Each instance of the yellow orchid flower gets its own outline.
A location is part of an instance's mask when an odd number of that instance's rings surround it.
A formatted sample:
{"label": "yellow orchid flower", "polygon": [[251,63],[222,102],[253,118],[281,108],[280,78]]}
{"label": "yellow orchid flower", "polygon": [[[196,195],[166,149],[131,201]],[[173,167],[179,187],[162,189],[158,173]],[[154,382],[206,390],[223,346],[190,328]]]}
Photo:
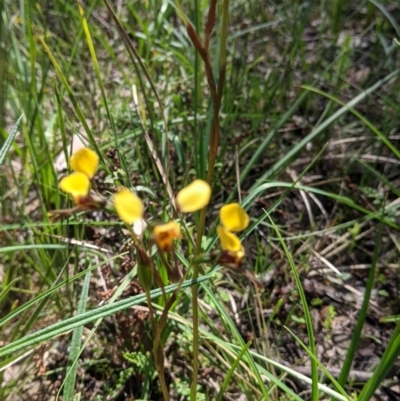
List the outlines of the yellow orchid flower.
{"label": "yellow orchid flower", "polygon": [[221,226],[217,226],[217,233],[219,237],[221,245],[221,249],[223,250],[237,252],[241,250],[242,248],[241,242],[239,238],[233,233],[229,231],[225,228]]}
{"label": "yellow orchid flower", "polygon": [[211,195],[211,188],[208,183],[200,179],[196,179],[190,184],[178,192],[176,199],[180,209],[184,213],[188,213],[197,211],[205,207],[209,203]]}
{"label": "yellow orchid flower", "polygon": [[232,232],[242,231],[248,227],[249,221],[249,217],[242,207],[237,203],[232,203],[223,206],[220,210],[220,216],[221,224],[228,230]]}
{"label": "yellow orchid flower", "polygon": [[138,196],[126,188],[124,188],[114,196],[114,205],[117,213],[121,220],[128,224],[132,224],[141,219],[143,215],[144,211],[144,206],[142,202]]}
{"label": "yellow orchid flower", "polygon": [[92,179],[96,172],[98,168],[99,162],[99,158],[97,154],[92,150],[85,147],[80,149],[71,156],[70,161],[70,165],[73,171],[85,174],[89,179]]}
{"label": "yellow orchid flower", "polygon": [[232,267],[236,267],[240,266],[245,255],[245,252],[240,240],[236,235],[228,230],[224,227],[218,225],[217,231],[220,241],[221,249],[222,251],[218,258],[218,263],[223,265]]}
{"label": "yellow orchid flower", "polygon": [[81,197],[85,197],[88,195],[90,188],[90,182],[88,177],[84,174],[80,172],[75,172],[65,177],[61,180],[59,185],[60,189],[69,194],[73,197],[75,203],[78,204]]}
{"label": "yellow orchid flower", "polygon": [[173,247],[173,240],[181,238],[181,234],[180,225],[174,221],[164,224],[155,226],[153,230],[153,236],[159,250],[161,251],[168,252],[172,251]]}

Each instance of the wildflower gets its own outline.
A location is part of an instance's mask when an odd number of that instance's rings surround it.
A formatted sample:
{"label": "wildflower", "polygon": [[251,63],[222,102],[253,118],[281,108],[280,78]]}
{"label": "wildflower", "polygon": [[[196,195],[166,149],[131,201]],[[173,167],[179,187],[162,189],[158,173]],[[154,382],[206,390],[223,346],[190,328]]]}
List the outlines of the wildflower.
{"label": "wildflower", "polygon": [[221,245],[221,249],[223,250],[235,252],[239,252],[240,251],[242,247],[240,239],[233,233],[229,231],[225,228],[221,226],[217,226],[217,231],[220,241]]}
{"label": "wildflower", "polygon": [[246,229],[249,223],[249,217],[242,207],[237,203],[232,203],[223,206],[220,210],[220,216],[221,224],[228,230],[232,232],[242,231],[242,230]]}
{"label": "wildflower", "polygon": [[237,203],[231,203],[222,207],[220,211],[220,219],[222,225],[217,227],[217,232],[220,240],[221,252],[218,258],[218,262],[226,266],[233,267],[239,267],[245,255],[245,252],[240,240],[233,232],[241,231],[247,228],[249,221],[249,217],[242,207]]}
{"label": "wildflower", "polygon": [[88,148],[82,148],[72,155],[70,159],[70,166],[74,172],[61,180],[59,186],[63,191],[71,195],[75,204],[79,207],[84,208],[96,208],[99,206],[99,202],[94,200],[90,195],[90,181],[98,169],[99,159],[98,155],[92,150]]}
{"label": "wildflower", "polygon": [[176,199],[181,211],[184,213],[188,213],[197,211],[205,207],[209,203],[211,195],[211,189],[208,183],[200,179],[196,179],[190,184],[184,188],[180,190],[177,195]]}
{"label": "wildflower", "polygon": [[240,240],[234,233],[232,233],[221,226],[217,226],[217,231],[220,241],[221,247],[221,251],[218,256],[217,261],[221,264],[230,267],[236,267],[240,266],[245,255],[245,252]]}
{"label": "wildflower", "polygon": [[157,245],[158,249],[161,251],[168,252],[172,251],[173,247],[173,240],[181,238],[181,233],[180,226],[176,221],[172,221],[165,224],[155,226],[153,230],[153,236]]}
{"label": "wildflower", "polygon": [[124,188],[114,196],[114,205],[117,213],[121,220],[128,224],[132,224],[136,222],[142,218],[144,211],[144,206],[142,202],[139,197],[132,192],[126,188]]}
{"label": "wildflower", "polygon": [[[214,261],[237,272],[246,276],[259,290],[263,290],[263,285],[256,277],[253,272],[240,268],[245,254],[245,252],[240,240],[236,235],[226,228],[227,224],[232,230],[239,227],[242,229],[246,228],[248,224],[248,216],[244,217],[239,209],[236,207],[240,205],[234,204],[232,205],[238,205],[224,210],[221,209],[221,222],[226,226],[218,226],[217,231],[220,241],[221,247],[221,251],[213,253],[209,256],[214,257]],[[226,221],[226,215],[230,215],[229,210],[234,212],[232,214],[237,216],[231,216]]]}
{"label": "wildflower", "polygon": [[86,175],[90,179],[92,179],[96,172],[98,168],[99,162],[99,158],[97,154],[92,150],[85,147],[80,149],[71,156],[70,161],[70,165],[73,171],[82,173]]}
{"label": "wildflower", "polygon": [[61,180],[59,185],[61,189],[65,192],[70,194],[73,198],[75,203],[79,203],[79,199],[82,197],[86,197],[89,192],[90,186],[90,182],[88,177],[84,174],[80,172],[75,172],[65,177]]}

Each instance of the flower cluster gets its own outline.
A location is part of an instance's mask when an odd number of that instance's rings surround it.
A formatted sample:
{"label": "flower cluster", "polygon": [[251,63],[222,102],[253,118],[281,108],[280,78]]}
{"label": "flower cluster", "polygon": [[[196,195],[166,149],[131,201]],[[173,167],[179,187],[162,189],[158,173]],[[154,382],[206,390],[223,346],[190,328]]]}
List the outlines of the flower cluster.
{"label": "flower cluster", "polygon": [[93,150],[86,148],[82,148],[72,155],[70,159],[70,165],[73,172],[61,180],[59,185],[62,190],[72,196],[74,204],[80,208],[84,209],[89,208],[96,208],[96,202],[90,195],[91,181],[97,171],[99,163],[99,157]]}
{"label": "flower cluster", "polygon": [[[99,165],[99,157],[92,149],[82,148],[72,155],[70,159],[70,166],[73,172],[60,181],[60,188],[65,192],[71,195],[75,206],[75,210],[98,209],[105,209],[115,211],[123,222],[130,225],[140,222],[145,223],[143,219],[144,211],[144,204],[138,196],[127,188],[123,188],[115,194],[112,200],[108,201],[91,191],[92,181]],[[220,210],[220,225],[216,228],[220,241],[221,251],[209,254],[206,260],[217,262],[223,265],[233,267],[239,267],[245,254],[241,241],[235,233],[245,230],[249,223],[249,216],[238,203],[233,203],[223,206]],[[208,205],[211,195],[211,189],[208,183],[197,178],[190,184],[178,192],[176,199],[179,208],[182,213],[191,213],[200,210]],[[173,220],[163,224],[157,225],[153,228],[152,237],[160,252],[173,252],[174,241],[181,238],[181,229],[178,222]]]}
{"label": "flower cluster", "polygon": [[[94,151],[88,148],[84,147],[72,155],[70,159],[70,166],[73,172],[61,180],[59,186],[65,192],[71,195],[75,205],[79,209],[99,209],[105,206],[105,201],[102,202],[100,197],[91,193],[91,182],[99,166],[99,157]],[[177,202],[182,213],[192,213],[205,207],[209,202],[211,195],[211,188],[205,181],[196,179],[189,185],[181,190],[177,195]],[[126,188],[122,188],[119,192],[114,195],[112,206],[107,208],[114,209],[122,221],[128,224],[133,224],[143,219],[144,211],[144,205],[140,198],[134,193]],[[173,240],[181,238],[181,233],[179,224],[175,221],[164,224],[155,226],[153,233],[154,239],[160,251],[173,251]]]}
{"label": "flower cluster", "polygon": [[[191,213],[199,210],[208,205],[211,195],[211,189],[208,183],[200,179],[196,179],[190,184],[184,188],[178,193],[176,198],[180,211],[184,213]],[[182,238],[181,237],[180,225],[176,221],[172,221],[165,224],[156,226],[153,231],[153,236],[159,250],[170,252],[173,248],[173,240]]]}

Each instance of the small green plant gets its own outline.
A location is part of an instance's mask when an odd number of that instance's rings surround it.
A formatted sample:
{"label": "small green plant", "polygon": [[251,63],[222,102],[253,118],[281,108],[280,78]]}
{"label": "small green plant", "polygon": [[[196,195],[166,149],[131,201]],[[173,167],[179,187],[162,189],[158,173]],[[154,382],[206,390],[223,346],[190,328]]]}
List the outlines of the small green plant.
{"label": "small green plant", "polygon": [[[75,206],[71,209],[56,210],[51,212],[53,222],[76,213],[88,210],[104,210],[108,212],[117,214],[125,224],[131,235],[131,251],[136,254],[139,281],[146,294],[151,325],[153,333],[153,349],[152,354],[165,400],[169,400],[169,392],[164,373],[164,360],[162,334],[167,323],[168,313],[175,301],[182,285],[190,271],[181,271],[177,261],[174,242],[182,238],[181,227],[184,213],[192,213],[205,208],[209,203],[211,195],[211,189],[208,183],[199,179],[195,180],[186,187],[179,191],[176,197],[176,203],[180,217],[180,222],[173,220],[165,223],[152,226],[150,235],[146,232],[148,224],[144,216],[144,204],[136,194],[127,188],[122,188],[110,199],[106,199],[95,191],[93,180],[99,166],[99,157],[93,150],[83,147],[71,156],[70,165],[73,172],[60,180],[60,188],[71,196]],[[245,252],[240,240],[235,233],[246,229],[249,223],[249,218],[247,214],[238,203],[232,203],[223,206],[220,210],[221,225],[216,228],[221,244],[221,250],[197,255],[191,258],[194,264],[205,263],[218,263],[239,270]],[[159,287],[162,293],[162,302],[164,307],[160,319],[157,318],[151,302],[151,290],[154,284]],[[177,288],[171,296],[167,297],[164,286],[171,282],[178,282]],[[136,364],[141,361],[138,354],[128,356],[126,353],[125,358],[129,357],[131,362]],[[151,256],[151,247],[156,244],[158,252],[157,256]],[[249,276],[254,283],[259,284],[254,276]]]}
{"label": "small green plant", "polygon": [[[381,302],[398,290],[392,288],[398,261],[399,199],[398,178],[399,50],[396,2],[358,1],[311,2],[282,0],[278,2],[211,0],[155,0],[122,2],[53,0],[45,7],[38,2],[0,0],[0,266],[0,399],[32,398],[43,348],[54,346],[72,333],[67,356],[46,373],[48,378],[68,371],[64,383],[52,382],[65,401],[90,398],[111,401],[120,398],[134,379],[139,381],[124,396],[144,399],[171,390],[170,398],[213,399],[216,385],[207,386],[207,371],[217,372],[217,401],[243,393],[248,399],[281,400],[325,399],[369,401],[399,358],[399,316],[387,316],[376,322],[377,333],[393,333],[391,338],[374,338],[377,346],[382,342],[381,359],[370,380],[355,393],[349,379],[376,280]],[[334,378],[317,358],[316,347],[323,336],[314,336],[309,304],[319,309],[327,298],[321,291],[339,272],[344,291],[365,284],[362,306],[344,303],[339,313],[352,313],[358,320],[340,378]],[[184,212],[174,192],[200,178],[203,193],[212,190],[210,203],[193,212]],[[289,330],[312,369],[308,377],[280,363]],[[138,309],[144,322],[146,342],[133,340],[141,329],[124,325],[124,340],[118,316],[135,317]],[[92,368],[104,383],[101,395],[81,392],[83,381]],[[102,352],[112,344],[112,352],[125,357],[126,370],[116,370]],[[239,220],[251,219],[239,230],[222,216],[233,209]],[[323,268],[323,285],[313,288],[304,281],[319,274]],[[301,394],[293,390],[291,378],[312,390]],[[78,136],[86,149],[79,153],[70,144]],[[94,344],[96,348],[89,367],[85,351]],[[334,320],[334,308],[322,322],[329,328]],[[203,197],[189,190],[190,205]],[[59,182],[69,158],[71,173]],[[251,271],[267,274],[260,284]],[[139,351],[125,354],[120,344]],[[248,285],[237,273],[244,275],[256,286]],[[262,285],[268,289],[264,294],[256,291]],[[321,372],[329,383],[320,382]],[[389,309],[396,299],[384,305]]]}
{"label": "small green plant", "polygon": [[323,321],[323,325],[328,331],[331,330],[332,330],[332,323],[337,314],[333,305],[328,305],[326,315]]}

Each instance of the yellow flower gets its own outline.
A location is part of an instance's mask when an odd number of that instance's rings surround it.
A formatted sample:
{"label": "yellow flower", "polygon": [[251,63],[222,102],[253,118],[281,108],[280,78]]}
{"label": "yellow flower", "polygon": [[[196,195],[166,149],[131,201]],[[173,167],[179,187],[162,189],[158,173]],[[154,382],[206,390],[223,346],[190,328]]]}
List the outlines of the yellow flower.
{"label": "yellow flower", "polygon": [[143,215],[144,211],[144,206],[142,202],[139,197],[132,192],[126,188],[124,188],[114,196],[114,205],[117,213],[121,219],[123,221],[127,224],[132,224],[141,219]]}
{"label": "yellow flower", "polygon": [[99,158],[97,154],[92,150],[85,147],[80,149],[71,156],[70,161],[70,165],[72,169],[76,172],[82,173],[86,175],[90,179],[92,179],[96,172],[98,168],[99,162]]}
{"label": "yellow flower", "polygon": [[242,207],[237,203],[232,203],[223,206],[220,210],[220,216],[221,224],[228,230],[234,232],[241,231],[247,228],[249,221],[249,217]]}
{"label": "yellow flower", "polygon": [[239,238],[233,233],[232,233],[223,227],[222,226],[218,226],[217,228],[217,232],[220,240],[221,245],[221,249],[225,251],[230,251],[237,252],[241,250],[242,248],[241,242]]}
{"label": "yellow flower", "polygon": [[173,247],[173,240],[181,238],[181,233],[180,226],[176,221],[172,221],[165,224],[155,226],[153,230],[153,235],[156,243],[159,250],[168,252],[172,251]]}
{"label": "yellow flower", "polygon": [[217,226],[217,231],[220,241],[221,249],[222,251],[218,258],[218,263],[223,265],[232,267],[236,267],[240,266],[245,255],[245,252],[240,240],[236,235],[225,228],[221,226]]}
{"label": "yellow flower", "polygon": [[80,172],[75,172],[63,178],[60,182],[59,187],[65,192],[69,194],[73,197],[75,203],[78,204],[81,197],[85,197],[88,195],[90,187],[90,182],[88,177],[84,174]]}
{"label": "yellow flower", "polygon": [[184,188],[179,191],[176,198],[178,204],[182,212],[187,213],[194,212],[203,208],[209,203],[211,195],[211,189],[208,183],[200,179],[196,179],[190,184]]}

